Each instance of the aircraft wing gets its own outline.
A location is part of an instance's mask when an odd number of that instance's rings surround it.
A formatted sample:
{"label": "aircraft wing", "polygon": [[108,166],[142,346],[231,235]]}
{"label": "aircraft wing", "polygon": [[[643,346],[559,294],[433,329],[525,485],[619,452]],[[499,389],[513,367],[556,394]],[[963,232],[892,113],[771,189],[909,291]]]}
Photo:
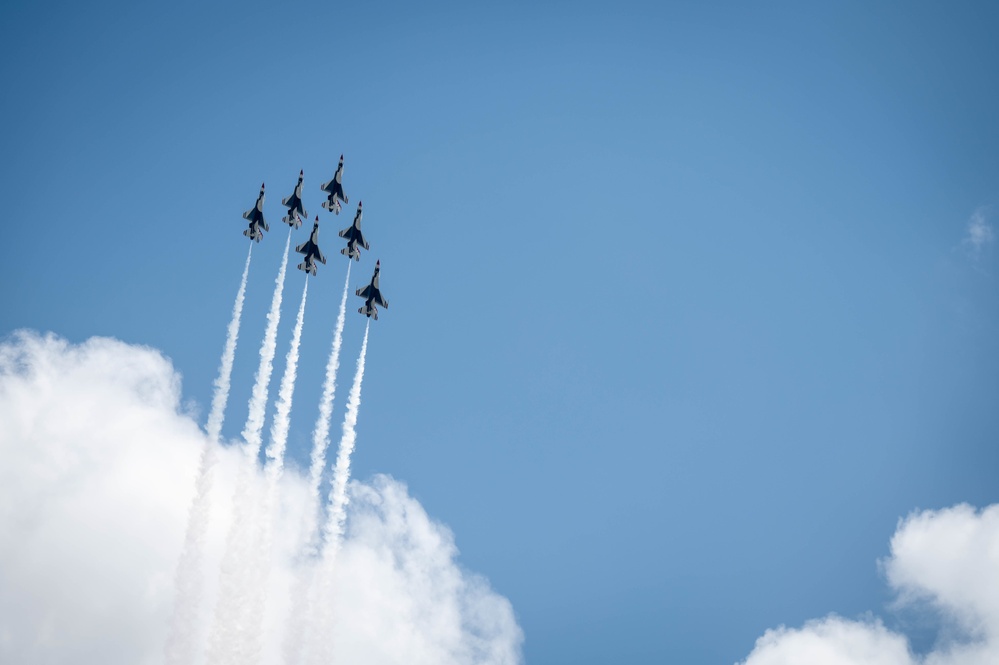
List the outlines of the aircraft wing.
{"label": "aircraft wing", "polygon": [[357,238],[357,243],[362,246],[365,250],[369,250],[369,246],[367,242],[364,238],[363,233],[358,229]]}
{"label": "aircraft wing", "polygon": [[368,298],[369,293],[372,288],[370,284],[362,288],[356,289],[356,295],[364,298]]}
{"label": "aircraft wing", "polygon": [[306,254],[309,252],[309,248],[312,244],[310,240],[296,246],[295,251],[299,253]]}
{"label": "aircraft wing", "polygon": [[321,263],[325,264],[327,263],[325,255],[321,251],[316,245],[315,250],[315,256]]}
{"label": "aircraft wing", "polygon": [[373,300],[377,305],[387,309],[388,305],[388,301],[383,297],[380,291],[376,291]]}

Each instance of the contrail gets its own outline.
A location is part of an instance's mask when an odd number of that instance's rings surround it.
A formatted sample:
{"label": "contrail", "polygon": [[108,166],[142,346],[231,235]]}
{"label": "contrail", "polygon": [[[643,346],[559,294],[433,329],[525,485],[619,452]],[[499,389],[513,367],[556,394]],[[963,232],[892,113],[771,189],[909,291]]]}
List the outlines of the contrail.
{"label": "contrail", "polygon": [[[336,558],[340,548],[345,527],[347,498],[346,488],[350,473],[350,461],[356,438],[356,426],[359,409],[370,323],[369,319],[358,360],[356,372],[349,396],[329,496],[329,511],[324,528],[324,547],[319,563],[318,584],[314,585],[319,599],[329,598]],[[308,654],[310,663],[325,665],[331,662],[333,645],[331,641],[332,625],[331,609],[328,602],[314,602],[311,619],[316,622],[310,636],[311,649]]]}
{"label": "contrail", "polygon": [[[333,338],[331,352],[328,359],[317,421],[314,427],[310,469],[310,492],[305,511],[304,535],[307,555],[314,556],[318,547],[318,517],[322,476],[325,465],[326,451],[329,445],[329,435],[343,333],[351,267],[349,262]],[[293,665],[299,661],[302,646],[307,600],[310,588],[312,565],[310,561],[302,561],[292,592],[292,604],[286,627],[284,645],[286,663]]]}
{"label": "contrail", "polygon": [[166,665],[184,665],[194,662],[197,640],[198,613],[202,599],[202,563],[204,556],[204,541],[207,531],[210,513],[209,497],[213,483],[213,471],[217,460],[215,447],[219,439],[230,388],[230,382],[253,246],[251,243],[235,301],[217,376],[214,382],[214,391],[211,409],[206,426],[207,435],[199,462],[195,497],[190,509],[184,544],[175,579],[175,604],[165,651]]}
{"label": "contrail", "polygon": [[238,471],[233,501],[233,517],[221,566],[219,585],[219,595],[208,647],[207,664],[230,663],[234,665],[252,665],[259,657],[261,646],[261,626],[251,625],[250,604],[247,595],[253,582],[254,558],[253,548],[256,543],[256,512],[259,508],[259,496],[254,485],[270,379],[272,374],[283,289],[290,245],[290,229],[275,286],[260,353],[260,360],[249,404],[247,420],[243,432],[245,456]]}

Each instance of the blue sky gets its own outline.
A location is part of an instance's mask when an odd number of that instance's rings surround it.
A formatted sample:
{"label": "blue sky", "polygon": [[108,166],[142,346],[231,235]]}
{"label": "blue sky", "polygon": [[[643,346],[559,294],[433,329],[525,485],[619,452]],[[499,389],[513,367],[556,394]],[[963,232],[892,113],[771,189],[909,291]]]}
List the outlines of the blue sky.
{"label": "blue sky", "polygon": [[[321,243],[330,260],[310,286],[289,454],[304,465],[346,264],[334,239],[363,198],[370,252],[352,269],[351,290],[365,283],[377,257],[391,308],[372,328],[354,468],[357,478],[384,472],[404,481],[433,517],[452,527],[465,564],[510,599],[525,632],[525,660],[536,663],[735,663],[767,628],[835,612],[851,618],[869,610],[896,622],[877,564],[899,519],[915,509],[996,502],[999,455],[999,286],[994,242],[968,243],[968,223],[977,210],[993,228],[999,212],[999,9],[988,3],[841,3],[831,6],[670,3],[464,6],[173,3],[156,6],[6,3],[0,11],[0,195],[7,221],[0,263],[0,334],[28,326],[79,341],[102,334],[163,350],[184,376],[184,396],[204,415],[246,251],[242,215],[265,180],[271,232],[255,247],[225,434],[236,438],[242,425],[271,289],[285,238],[280,203],[304,168],[306,210],[322,219]],[[330,177],[342,152],[349,205],[337,219],[322,211],[319,184]],[[287,280],[277,358],[282,359],[304,276],[293,270]],[[349,367],[360,346],[363,319],[348,317],[343,363]]]}

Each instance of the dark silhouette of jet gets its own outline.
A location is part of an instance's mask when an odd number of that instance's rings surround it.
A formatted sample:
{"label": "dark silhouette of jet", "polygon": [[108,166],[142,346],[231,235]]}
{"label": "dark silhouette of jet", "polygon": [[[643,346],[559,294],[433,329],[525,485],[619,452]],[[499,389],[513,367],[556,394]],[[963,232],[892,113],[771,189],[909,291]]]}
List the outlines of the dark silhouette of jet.
{"label": "dark silhouette of jet", "polygon": [[346,204],[348,200],[344,193],[342,185],[343,159],[343,155],[341,154],[338,166],[333,178],[329,181],[322,184],[321,189],[328,194],[327,200],[322,204],[323,208],[339,214],[341,208],[340,201]]}
{"label": "dark silhouette of jet", "polygon": [[288,208],[288,215],[282,218],[282,221],[297,229],[301,226],[302,220],[309,217],[303,206],[302,197],[302,191],[304,171],[300,171],[298,181],[293,193],[282,200],[282,204]]}
{"label": "dark silhouette of jet", "polygon": [[317,215],[311,235],[309,240],[296,247],[296,251],[305,255],[303,263],[299,264],[297,268],[315,276],[316,274],[316,268],[315,261],[317,260],[326,265],[326,259],[318,246],[319,224]]}
{"label": "dark silhouette of jet", "polygon": [[354,220],[351,226],[339,232],[339,237],[347,239],[348,243],[347,248],[341,249],[341,253],[350,258],[359,261],[360,256],[359,247],[369,250],[369,246],[363,235],[360,226],[362,218],[362,206],[363,202],[359,202]]}
{"label": "dark silhouette of jet", "polygon": [[358,311],[360,313],[377,320],[378,316],[376,305],[387,309],[388,301],[382,296],[379,287],[380,259],[376,264],[373,276],[369,285],[356,290],[356,295],[365,298],[365,304]]}
{"label": "dark silhouette of jet", "polygon": [[251,239],[259,242],[263,235],[262,231],[269,231],[269,228],[265,220],[263,212],[263,207],[265,195],[265,189],[263,182],[254,208],[243,213],[243,218],[249,221],[248,229],[244,230],[243,234]]}

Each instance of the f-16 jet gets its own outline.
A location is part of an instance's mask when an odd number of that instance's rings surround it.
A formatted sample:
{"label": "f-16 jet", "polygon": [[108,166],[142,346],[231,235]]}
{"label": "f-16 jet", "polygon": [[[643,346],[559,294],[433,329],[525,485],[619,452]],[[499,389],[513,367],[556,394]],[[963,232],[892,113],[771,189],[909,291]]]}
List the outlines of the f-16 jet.
{"label": "f-16 jet", "polygon": [[363,235],[360,226],[362,218],[362,206],[363,202],[359,202],[354,220],[351,226],[339,232],[339,237],[347,239],[348,243],[346,248],[341,249],[341,253],[359,262],[360,255],[359,246],[368,251],[369,246]]}
{"label": "f-16 jet", "polygon": [[297,268],[315,276],[316,274],[316,268],[315,261],[317,260],[326,265],[326,258],[318,247],[319,221],[317,216],[309,240],[296,247],[296,251],[305,255],[303,263],[299,264]]}
{"label": "f-16 jet", "polygon": [[293,193],[288,197],[282,199],[282,204],[288,208],[288,215],[282,218],[282,221],[297,229],[301,226],[302,220],[308,216],[303,206],[302,197],[302,191],[304,171],[300,171],[298,181]]}
{"label": "f-16 jet", "polygon": [[369,317],[373,317],[376,321],[378,317],[376,305],[387,309],[388,305],[388,301],[384,299],[380,291],[379,286],[380,259],[376,264],[373,276],[369,285],[356,290],[356,295],[365,298],[365,302],[358,312]]}
{"label": "f-16 jet", "polygon": [[243,218],[249,221],[249,226],[247,230],[244,230],[243,234],[251,239],[259,242],[263,235],[261,228],[265,231],[269,231],[269,228],[265,220],[263,212],[263,207],[265,195],[264,183],[263,182],[254,208],[243,213]]}
{"label": "f-16 jet", "polygon": [[329,194],[327,200],[322,204],[323,208],[339,214],[341,208],[340,201],[346,204],[348,200],[344,193],[342,185],[343,159],[343,155],[341,154],[338,166],[333,178],[329,181],[322,184],[321,189]]}

